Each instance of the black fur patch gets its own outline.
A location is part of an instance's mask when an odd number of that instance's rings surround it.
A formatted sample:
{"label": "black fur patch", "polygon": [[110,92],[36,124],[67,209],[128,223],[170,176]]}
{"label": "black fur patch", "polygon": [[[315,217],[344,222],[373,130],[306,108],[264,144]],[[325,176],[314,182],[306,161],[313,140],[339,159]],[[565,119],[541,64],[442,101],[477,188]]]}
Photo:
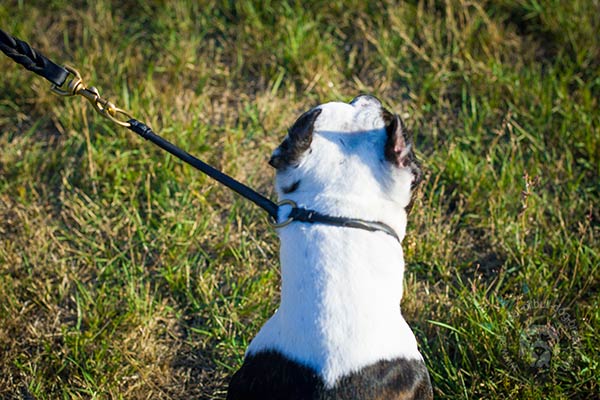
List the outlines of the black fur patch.
{"label": "black fur patch", "polygon": [[282,188],[283,193],[287,194],[291,193],[295,191],[299,188],[300,184],[300,180],[297,180],[292,184],[288,186]]}
{"label": "black fur patch", "polygon": [[317,107],[301,115],[291,128],[289,129],[288,134],[269,161],[269,164],[278,170],[297,165],[302,155],[309,149],[312,142],[314,123],[322,110]]}
{"label": "black fur patch", "polygon": [[342,377],[332,388],[326,389],[323,381],[313,369],[291,360],[276,351],[264,351],[248,357],[240,369],[235,373],[230,382],[227,399],[232,400],[274,399],[289,400],[366,400],[378,399],[415,400],[419,399],[428,400],[433,398],[428,372],[423,361],[399,359],[388,361],[380,361],[354,373]]}

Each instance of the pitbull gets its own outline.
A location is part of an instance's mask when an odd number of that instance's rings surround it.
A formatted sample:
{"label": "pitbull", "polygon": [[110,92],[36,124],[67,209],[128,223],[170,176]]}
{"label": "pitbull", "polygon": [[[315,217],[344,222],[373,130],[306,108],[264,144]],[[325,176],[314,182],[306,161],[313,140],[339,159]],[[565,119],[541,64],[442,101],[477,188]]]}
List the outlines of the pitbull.
{"label": "pitbull", "polygon": [[[404,259],[401,242],[405,234],[412,191],[422,178],[403,120],[384,108],[379,100],[369,95],[360,95],[349,103],[333,102],[320,105],[303,114],[294,124],[281,144],[273,153],[269,162],[276,170],[276,188],[279,199],[293,205],[280,207],[279,220],[292,222],[279,228],[282,284],[280,306],[250,343],[243,364],[230,381],[227,399],[433,399],[430,379],[414,335],[401,314],[400,304],[403,288]],[[316,223],[293,221],[288,217],[294,204],[326,217]],[[333,224],[328,219],[353,222]]]}

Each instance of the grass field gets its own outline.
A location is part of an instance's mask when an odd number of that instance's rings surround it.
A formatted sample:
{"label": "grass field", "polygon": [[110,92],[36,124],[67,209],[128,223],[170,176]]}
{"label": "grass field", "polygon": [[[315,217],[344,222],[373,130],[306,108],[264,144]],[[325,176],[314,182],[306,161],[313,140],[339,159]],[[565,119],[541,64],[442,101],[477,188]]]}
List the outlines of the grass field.
{"label": "grass field", "polygon": [[[426,175],[415,202],[404,244],[407,266],[402,312],[415,332],[431,374],[436,399],[593,399],[600,393],[600,108],[600,2],[596,0],[543,0],[366,2],[341,0],[300,2],[242,1],[19,1],[7,0],[0,5],[0,27],[25,40],[56,61],[78,67],[88,84],[178,145],[273,198],[273,172],[265,161],[298,115],[320,102],[348,99],[364,92],[375,94],[403,117],[413,132]],[[49,93],[47,82],[0,55],[0,317],[0,399],[223,399],[228,378],[241,363],[246,345],[278,305],[278,240],[263,212],[142,139],[98,116],[82,98],[64,99]]]}

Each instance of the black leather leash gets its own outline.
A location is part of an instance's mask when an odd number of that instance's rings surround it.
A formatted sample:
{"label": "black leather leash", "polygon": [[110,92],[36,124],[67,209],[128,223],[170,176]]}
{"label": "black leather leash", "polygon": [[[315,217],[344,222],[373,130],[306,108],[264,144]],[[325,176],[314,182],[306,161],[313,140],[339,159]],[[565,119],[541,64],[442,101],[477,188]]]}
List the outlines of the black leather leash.
{"label": "black leather leash", "polygon": [[25,68],[45,78],[58,87],[62,86],[66,80],[69,74],[68,70],[56,64],[32,48],[29,44],[14,37],[0,29],[0,48],[6,55]]}
{"label": "black leather leash", "polygon": [[129,129],[139,135],[143,138],[150,141],[175,156],[214,179],[220,183],[236,192],[245,198],[251,201],[266,211],[275,222],[278,218],[278,210],[279,206],[275,203],[247,186],[202,161],[171,143],[153,132],[152,129],[145,124],[135,119],[129,119]]}
{"label": "black leather leash", "polygon": [[[352,218],[331,216],[320,213],[316,211],[299,207],[292,200],[284,200],[279,203],[275,203],[252,189],[195,157],[154,133],[150,127],[134,118],[126,111],[117,107],[112,103],[101,97],[97,89],[93,87],[86,87],[78,71],[68,66],[61,66],[53,62],[34,49],[25,42],[13,37],[0,29],[0,49],[9,57],[27,69],[43,77],[51,82],[53,91],[62,96],[68,96],[81,95],[91,102],[95,110],[105,117],[118,124],[129,129],[145,139],[148,140],[259,206],[268,213],[272,220],[271,225],[278,229],[293,222],[316,223],[373,231],[382,231],[400,241],[394,229],[385,223]],[[287,217],[283,222],[279,222],[279,208],[288,205],[291,209]],[[69,83],[64,85],[69,75],[73,76]]]}

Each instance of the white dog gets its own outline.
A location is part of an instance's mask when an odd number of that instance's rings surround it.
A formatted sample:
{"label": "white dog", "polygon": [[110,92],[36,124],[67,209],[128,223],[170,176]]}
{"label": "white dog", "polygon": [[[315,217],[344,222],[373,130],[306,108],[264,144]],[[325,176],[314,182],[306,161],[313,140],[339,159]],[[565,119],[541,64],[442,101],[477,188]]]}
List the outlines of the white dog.
{"label": "white dog", "polygon": [[[401,315],[400,302],[402,296],[404,264],[401,241],[405,234],[411,191],[422,177],[401,119],[384,109],[378,99],[364,94],[349,103],[334,102],[321,105],[303,114],[289,131],[284,141],[274,152],[269,163],[277,169],[276,187],[280,199],[292,200],[300,207],[325,217],[313,223],[295,221],[279,229],[281,244],[282,289],[280,306],[249,345],[243,367],[231,378],[227,399],[432,399],[432,391],[428,374],[413,333]],[[288,219],[292,207],[281,207],[280,221]]]}

